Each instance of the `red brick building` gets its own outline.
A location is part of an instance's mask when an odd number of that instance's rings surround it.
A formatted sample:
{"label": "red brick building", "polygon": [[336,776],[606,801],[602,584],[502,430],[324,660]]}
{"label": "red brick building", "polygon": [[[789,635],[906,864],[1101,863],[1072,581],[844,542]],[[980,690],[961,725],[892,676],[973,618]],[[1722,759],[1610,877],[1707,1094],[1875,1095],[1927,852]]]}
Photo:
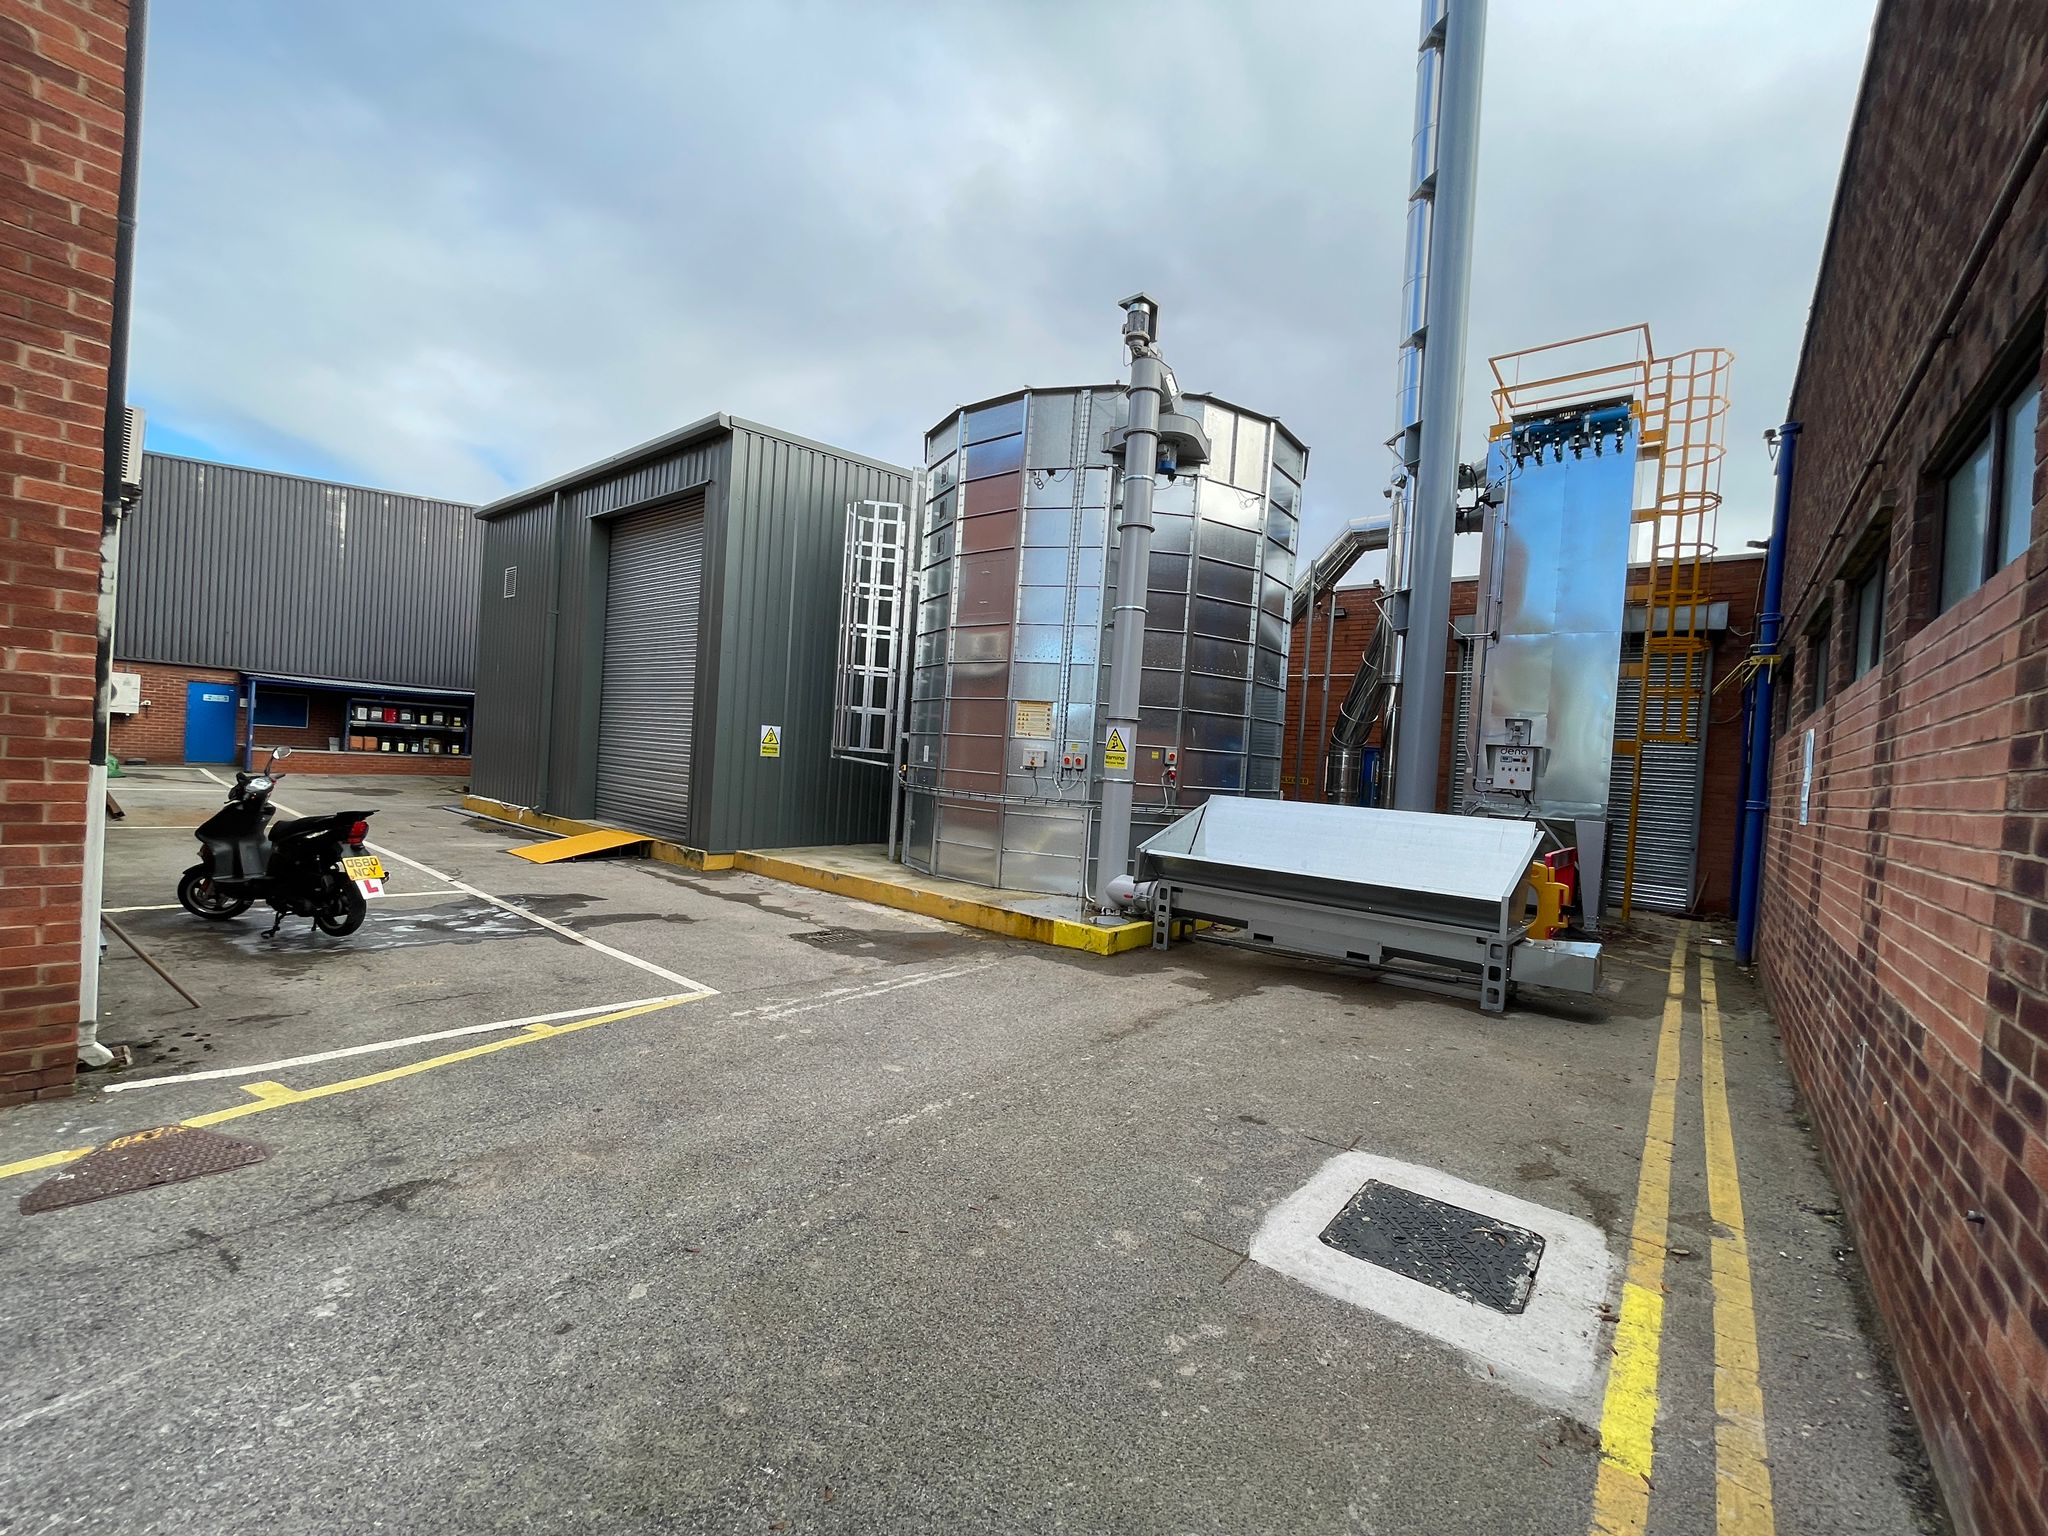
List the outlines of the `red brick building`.
{"label": "red brick building", "polygon": [[2040,412],[2048,273],[2048,12],[2038,0],[1887,0],[1877,18],[1789,412],[1803,426],[1791,491],[1784,604],[1792,667],[1781,688],[1758,955],[1790,1058],[1833,1166],[1937,1471],[1966,1533],[2048,1532],[2048,816],[2048,486]]}
{"label": "red brick building", "polygon": [[[1305,615],[1293,623],[1282,768],[1283,794],[1288,798],[1322,799],[1327,741],[1346,691],[1377,626],[1379,586],[1345,587],[1318,599],[1312,635]],[[1696,839],[1687,900],[1656,899],[1652,904],[1703,913],[1730,911],[1740,808],[1742,757],[1740,699],[1731,689],[1709,698],[1697,782]],[[1754,638],[1763,564],[1762,555],[1744,554],[1714,559],[1708,566],[1705,583],[1708,605],[1716,618],[1711,676],[1716,682],[1733,674]],[[1437,797],[1439,808],[1451,808],[1458,689],[1454,680],[1446,690]],[[1477,606],[1477,582],[1467,579],[1452,583],[1451,614],[1454,622],[1470,618]],[[1617,891],[1621,868],[1617,857],[1608,868],[1609,891]],[[1632,730],[1633,718],[1624,707],[1618,725]],[[1621,818],[1626,808],[1617,801],[1611,814]],[[1450,660],[1457,667],[1461,650],[1454,645]]]}
{"label": "red brick building", "polygon": [[125,138],[127,7],[121,0],[5,0],[0,5],[0,755],[0,1106],[68,1092],[74,1075],[81,983],[87,782],[93,724],[108,375],[114,345],[117,220]]}

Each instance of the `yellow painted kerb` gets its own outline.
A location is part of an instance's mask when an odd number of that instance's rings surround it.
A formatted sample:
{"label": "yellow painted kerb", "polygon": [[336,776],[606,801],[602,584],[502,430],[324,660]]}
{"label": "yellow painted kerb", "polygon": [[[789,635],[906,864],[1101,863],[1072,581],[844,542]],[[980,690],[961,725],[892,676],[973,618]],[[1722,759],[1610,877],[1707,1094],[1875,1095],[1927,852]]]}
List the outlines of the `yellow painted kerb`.
{"label": "yellow painted kerb", "polygon": [[736,868],[782,881],[1008,936],[1104,956],[1150,946],[1153,932],[1149,921],[1105,926],[1021,911],[913,883],[886,880],[768,853],[742,851],[734,856]]}

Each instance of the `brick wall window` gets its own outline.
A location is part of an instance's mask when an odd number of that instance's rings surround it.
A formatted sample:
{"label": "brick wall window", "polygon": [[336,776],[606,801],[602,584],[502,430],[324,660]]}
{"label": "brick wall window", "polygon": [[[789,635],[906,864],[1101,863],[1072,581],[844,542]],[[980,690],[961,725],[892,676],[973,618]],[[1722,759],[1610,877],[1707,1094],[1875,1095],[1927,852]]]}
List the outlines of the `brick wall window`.
{"label": "brick wall window", "polygon": [[1808,710],[1817,710],[1823,706],[1831,692],[1832,646],[1832,611],[1824,608],[1810,627],[1807,634],[1808,669]]}
{"label": "brick wall window", "polygon": [[2033,471],[2041,389],[2036,376],[2011,389],[1977,426],[1943,485],[1943,529],[1938,611],[1947,610],[2024,552],[2031,539]]}
{"label": "brick wall window", "polygon": [[1882,661],[1884,641],[1885,570],[1882,563],[1878,563],[1856,583],[1853,593],[1854,639],[1852,678],[1862,678]]}

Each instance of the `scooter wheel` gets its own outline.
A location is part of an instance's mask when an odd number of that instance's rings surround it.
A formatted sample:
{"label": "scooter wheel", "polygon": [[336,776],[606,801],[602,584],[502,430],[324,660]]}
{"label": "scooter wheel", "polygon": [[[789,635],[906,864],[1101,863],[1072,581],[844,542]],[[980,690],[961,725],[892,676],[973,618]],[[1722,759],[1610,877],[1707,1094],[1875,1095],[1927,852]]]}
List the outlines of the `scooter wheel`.
{"label": "scooter wheel", "polygon": [[342,886],[337,907],[325,908],[315,913],[314,922],[322,932],[338,937],[345,937],[355,932],[364,922],[367,911],[367,903],[360,889],[351,881]]}
{"label": "scooter wheel", "polygon": [[238,917],[252,905],[252,898],[228,896],[218,890],[213,882],[211,870],[206,865],[197,865],[187,870],[181,878],[177,892],[178,901],[188,912],[205,919],[218,921]]}

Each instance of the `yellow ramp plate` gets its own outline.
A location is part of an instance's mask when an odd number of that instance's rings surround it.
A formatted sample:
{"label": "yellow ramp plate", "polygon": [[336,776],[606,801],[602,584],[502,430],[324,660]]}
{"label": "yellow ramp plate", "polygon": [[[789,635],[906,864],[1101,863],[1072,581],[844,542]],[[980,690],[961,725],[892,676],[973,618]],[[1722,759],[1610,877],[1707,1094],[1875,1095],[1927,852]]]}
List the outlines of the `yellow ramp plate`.
{"label": "yellow ramp plate", "polygon": [[633,845],[644,845],[652,841],[647,835],[608,829],[549,840],[508,850],[513,855],[537,863],[551,863],[573,859]]}

